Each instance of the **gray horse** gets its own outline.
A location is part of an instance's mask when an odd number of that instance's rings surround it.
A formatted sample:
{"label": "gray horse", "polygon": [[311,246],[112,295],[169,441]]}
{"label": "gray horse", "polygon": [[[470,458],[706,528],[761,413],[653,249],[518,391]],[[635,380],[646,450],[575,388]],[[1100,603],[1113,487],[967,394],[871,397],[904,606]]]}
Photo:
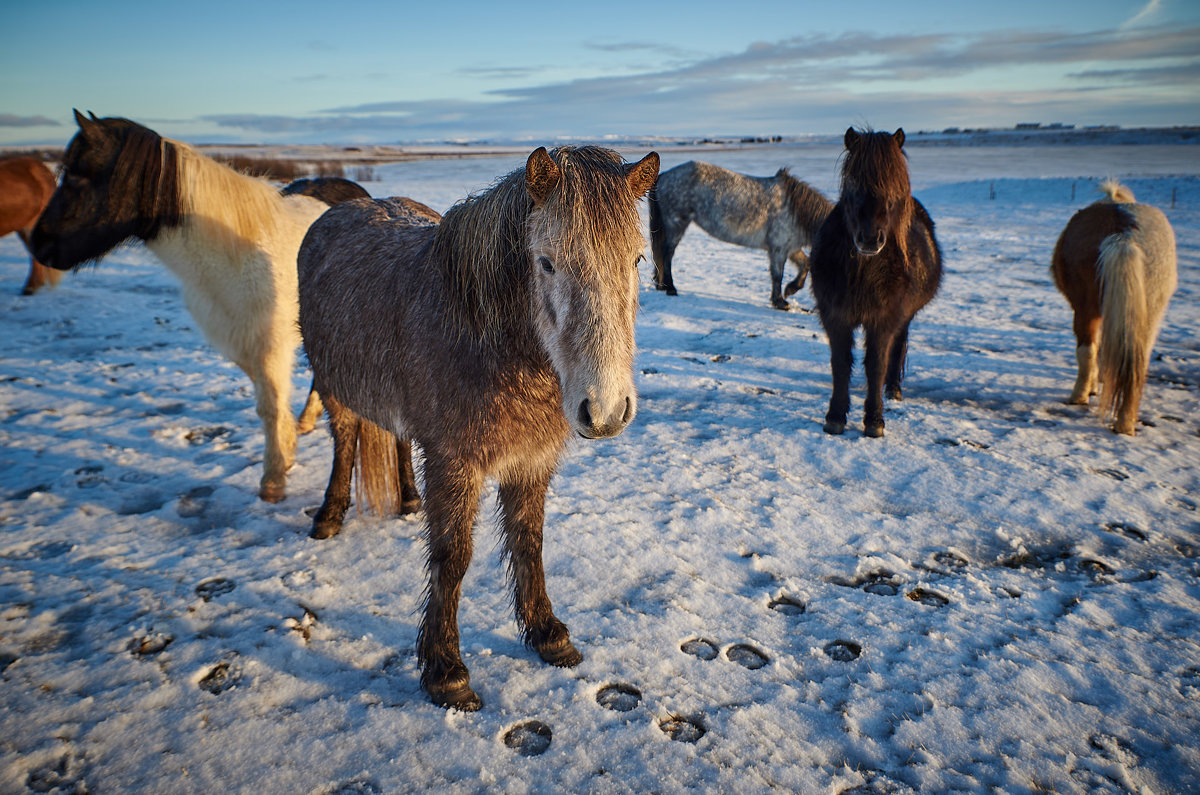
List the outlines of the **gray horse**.
{"label": "gray horse", "polygon": [[[766,250],[769,255],[772,305],[781,311],[790,308],[786,298],[802,288],[808,272],[808,260],[801,248],[809,245],[833,206],[832,202],[811,186],[791,176],[785,167],[771,177],[752,177],[704,162],[690,161],[661,173],[649,200],[651,242],[655,268],[655,287],[672,295],[676,294],[671,268],[674,252],[688,226],[693,221],[711,236],[729,243]],[[782,290],[784,263],[789,258],[798,268],[797,277]]]}

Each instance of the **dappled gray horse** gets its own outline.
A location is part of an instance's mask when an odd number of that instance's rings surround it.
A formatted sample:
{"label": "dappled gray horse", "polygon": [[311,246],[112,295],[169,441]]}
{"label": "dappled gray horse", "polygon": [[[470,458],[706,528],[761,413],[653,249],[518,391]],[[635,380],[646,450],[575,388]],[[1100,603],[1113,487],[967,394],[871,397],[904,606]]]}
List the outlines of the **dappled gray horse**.
{"label": "dappled gray horse", "polygon": [[[802,288],[808,271],[808,261],[802,249],[809,245],[833,205],[820,192],[781,169],[772,177],[751,177],[703,162],[690,161],[661,173],[649,201],[651,239],[657,289],[676,295],[672,274],[672,261],[675,250],[690,223],[694,222],[710,235],[722,241],[767,251],[770,265],[771,303],[776,309],[789,309],[786,298]],[[781,290],[785,262],[789,258],[798,268],[797,277]]]}

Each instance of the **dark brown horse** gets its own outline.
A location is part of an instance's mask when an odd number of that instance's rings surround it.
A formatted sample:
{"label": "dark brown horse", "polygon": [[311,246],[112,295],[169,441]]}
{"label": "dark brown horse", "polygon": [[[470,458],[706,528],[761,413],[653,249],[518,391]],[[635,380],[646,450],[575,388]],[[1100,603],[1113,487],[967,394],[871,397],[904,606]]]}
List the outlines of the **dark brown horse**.
{"label": "dark brown horse", "polygon": [[1058,239],[1052,257],[1051,273],[1058,288],[1073,308],[1078,376],[1068,403],[1086,405],[1100,388],[1102,410],[1115,416],[1114,431],[1134,436],[1137,416],[1153,344],[1177,281],[1175,235],[1164,214],[1155,207],[1137,203],[1131,191],[1113,181],[1101,186],[1107,197],[1075,213]]}
{"label": "dark brown horse", "polygon": [[810,256],[813,294],[830,345],[833,389],[823,430],[831,434],[842,434],[846,428],[855,328],[862,326],[865,333],[865,366],[867,385],[864,421],[864,435],[877,438],[884,434],[883,403],[884,385],[889,399],[900,400],[909,326],[914,315],[936,295],[942,276],[941,252],[935,237],[933,222],[920,202],[911,196],[908,170],[903,150],[903,129],[892,134],[848,129],[845,135],[840,198],[818,232]]}
{"label": "dark brown horse", "polygon": [[31,295],[46,284],[55,285],[60,281],[63,272],[44,266],[32,253],[30,238],[34,225],[54,193],[56,186],[54,175],[47,165],[39,159],[27,155],[0,159],[0,238],[15,231],[31,254],[31,267],[21,294]]}
{"label": "dark brown horse", "polygon": [[[545,586],[542,558],[544,503],[549,483],[570,434],[601,439],[619,434],[634,417],[636,401],[632,372],[639,261],[645,244],[636,203],[654,183],[660,161],[654,152],[631,166],[607,148],[535,149],[525,164],[488,190],[456,205],[441,219],[422,205],[401,200],[353,201],[333,208],[309,230],[299,254],[300,326],[318,389],[325,401],[335,439],[332,476],[313,530],[318,537],[336,533],[347,503],[357,432],[366,421],[398,437],[416,440],[424,452],[424,500],[429,551],[428,599],[418,641],[422,685],[435,703],[468,711],[481,707],[460,654],[457,614],[461,584],[471,559],[473,528],[485,479],[498,480],[502,531],[513,584],[516,617],[526,642],[551,664],[571,667],[583,659],[553,611]],[[362,470],[368,469],[372,451],[360,448]]]}

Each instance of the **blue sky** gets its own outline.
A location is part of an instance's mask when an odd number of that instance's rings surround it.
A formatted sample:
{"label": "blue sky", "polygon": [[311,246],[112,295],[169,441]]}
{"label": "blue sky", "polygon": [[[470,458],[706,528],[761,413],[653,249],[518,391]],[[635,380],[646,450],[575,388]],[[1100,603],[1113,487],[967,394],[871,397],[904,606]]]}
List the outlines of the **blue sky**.
{"label": "blue sky", "polygon": [[195,142],[395,143],[428,140],[544,140],[617,136],[801,135],[837,133],[852,123],[914,130],[961,126],[1007,126],[1026,121],[1134,125],[1200,124],[1200,3],[1195,0],[1008,0],[1004,3],[783,1],[530,3],[404,2],[120,2],[30,0],[4,8],[0,30],[0,144],[65,143],[73,133],[72,108],[135,119],[169,136]]}

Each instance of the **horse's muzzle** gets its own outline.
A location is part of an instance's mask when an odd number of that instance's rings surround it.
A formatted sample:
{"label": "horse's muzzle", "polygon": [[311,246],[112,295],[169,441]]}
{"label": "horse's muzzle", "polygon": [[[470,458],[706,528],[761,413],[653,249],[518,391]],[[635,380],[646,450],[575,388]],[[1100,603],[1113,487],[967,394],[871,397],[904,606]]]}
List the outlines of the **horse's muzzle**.
{"label": "horse's muzzle", "polygon": [[591,439],[611,438],[620,434],[630,422],[634,414],[634,407],[632,397],[626,396],[623,402],[605,418],[598,418],[592,415],[593,406],[588,399],[584,399],[579,405],[576,420],[576,431],[581,437]]}

